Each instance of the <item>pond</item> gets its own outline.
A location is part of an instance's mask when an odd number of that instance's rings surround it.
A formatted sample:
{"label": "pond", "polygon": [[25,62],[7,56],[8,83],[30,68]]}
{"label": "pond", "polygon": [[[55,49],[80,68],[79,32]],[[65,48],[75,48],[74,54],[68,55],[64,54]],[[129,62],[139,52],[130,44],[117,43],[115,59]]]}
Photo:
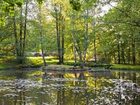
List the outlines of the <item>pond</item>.
{"label": "pond", "polygon": [[0,73],[0,105],[140,105],[140,72],[126,71],[103,71],[93,71],[71,72],[56,72],[52,70],[53,71],[44,72],[40,70],[8,70],[1,72]]}

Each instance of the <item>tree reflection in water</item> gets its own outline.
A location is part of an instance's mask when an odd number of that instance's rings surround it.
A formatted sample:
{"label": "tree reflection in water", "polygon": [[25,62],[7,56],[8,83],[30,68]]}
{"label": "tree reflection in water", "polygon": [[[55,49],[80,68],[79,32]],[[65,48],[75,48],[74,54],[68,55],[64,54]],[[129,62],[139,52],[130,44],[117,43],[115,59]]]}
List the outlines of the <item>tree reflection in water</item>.
{"label": "tree reflection in water", "polygon": [[[0,85],[0,105],[140,105],[140,72],[128,72],[114,71],[109,73],[98,71],[100,72],[97,71],[93,72],[79,72],[77,73],[73,72],[69,73],[59,72],[45,72],[47,73],[42,72],[40,76],[35,74],[29,77],[26,73],[22,72],[23,73],[19,75],[23,78],[20,78],[18,73],[18,78],[15,74],[14,76],[11,75],[12,78],[8,79],[5,80],[6,76],[1,76]],[[7,79],[10,76],[8,75]]]}

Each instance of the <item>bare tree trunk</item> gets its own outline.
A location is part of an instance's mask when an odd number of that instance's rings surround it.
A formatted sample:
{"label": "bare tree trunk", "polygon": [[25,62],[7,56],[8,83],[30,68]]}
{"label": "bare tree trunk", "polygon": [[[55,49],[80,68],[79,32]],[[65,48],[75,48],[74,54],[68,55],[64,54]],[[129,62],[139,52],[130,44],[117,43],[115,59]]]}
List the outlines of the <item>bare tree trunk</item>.
{"label": "bare tree trunk", "polygon": [[84,65],[85,65],[86,57],[88,46],[88,27],[89,29],[88,22],[89,12],[87,8],[86,14],[85,23],[85,27],[86,31],[85,29],[84,43],[84,54],[83,58],[84,56],[83,61]]}
{"label": "bare tree trunk", "polygon": [[23,44],[22,55],[24,58],[25,54],[25,50],[26,40],[27,28],[27,18],[28,6],[28,0],[26,0],[25,13],[24,28],[24,32],[23,39]]}
{"label": "bare tree trunk", "polygon": [[45,60],[44,52],[43,43],[43,30],[42,21],[42,17],[41,4],[39,4],[39,18],[40,28],[39,26],[40,31],[41,43],[40,42],[41,46],[41,49],[42,57],[44,65],[45,66],[47,66],[47,64]]}
{"label": "bare tree trunk", "polygon": [[125,64],[125,57],[124,48],[124,44],[121,43],[121,53],[122,63]]}
{"label": "bare tree trunk", "polygon": [[[16,55],[17,61],[18,63],[22,64],[24,60],[25,45],[26,33],[26,27],[27,13],[27,8],[28,0],[26,1],[25,14],[25,24],[24,22],[25,26],[23,28],[23,14],[22,16],[23,10],[22,6],[21,4],[20,11],[20,25],[19,23],[20,27],[19,32],[19,37],[17,34],[17,28],[16,23],[17,25],[16,21],[16,18],[15,13],[14,14],[14,19],[13,17],[14,25],[14,30],[15,44]],[[14,12],[15,12],[16,12],[15,9],[14,7]],[[24,35],[23,33],[24,30]]]}
{"label": "bare tree trunk", "polygon": [[94,55],[95,63],[97,63],[97,59],[96,48],[96,35],[94,38]]}
{"label": "bare tree trunk", "polygon": [[118,59],[118,64],[122,63],[121,62],[121,49],[120,42],[121,44],[120,39],[121,37],[119,33],[117,36],[117,42],[118,40],[117,45],[118,57],[117,55]]}
{"label": "bare tree trunk", "polygon": [[[78,40],[75,36],[75,30],[77,30],[75,26],[74,19],[75,21],[74,16],[75,15],[72,15],[72,19],[71,24],[73,26],[72,29],[72,38],[75,52],[74,55],[75,53],[74,57],[76,55],[76,51],[77,52],[79,59],[80,66],[82,69],[84,65],[83,62],[83,57],[84,59],[83,54],[84,53],[82,53],[80,45],[78,41],[79,39]],[[75,60],[76,60],[76,59],[75,58]]]}
{"label": "bare tree trunk", "polygon": [[22,32],[23,28],[23,24],[22,20],[23,22],[22,16],[23,18],[22,13],[22,5],[20,8],[20,31],[19,38],[20,36],[19,43],[19,49],[20,49],[19,53],[20,59],[20,63],[22,63]]}
{"label": "bare tree trunk", "polygon": [[94,50],[94,54],[95,64],[97,62],[97,58],[96,49],[96,35],[95,28],[96,22],[95,13],[95,8],[93,12],[94,16],[93,16],[95,19],[93,19],[93,29],[92,29],[94,36],[94,43],[93,41],[94,46],[93,44]]}
{"label": "bare tree trunk", "polygon": [[127,56],[127,60],[128,64],[131,64],[131,57],[130,50],[131,52],[130,48],[130,44],[128,42],[128,47]]}
{"label": "bare tree trunk", "polygon": [[62,31],[62,26],[61,21],[62,23],[61,16],[61,8],[60,6],[60,10],[58,14],[58,29],[59,33],[58,37],[59,41],[59,64],[62,64],[62,43],[61,45],[62,37],[61,39]]}
{"label": "bare tree trunk", "polygon": [[[72,33],[73,44],[74,42],[75,54],[77,51],[78,55],[81,68],[83,68],[83,63],[82,54],[80,46],[77,42],[76,39],[75,39],[73,34]],[[76,44],[77,44],[77,45],[76,46]]]}
{"label": "bare tree trunk", "polygon": [[135,40],[136,39],[132,38],[132,62],[134,66],[136,63],[136,52],[135,49],[136,51],[135,46]]}
{"label": "bare tree trunk", "polygon": [[44,66],[48,66],[47,65],[45,58],[43,46],[43,43],[41,43],[41,49],[42,57],[44,65]]}
{"label": "bare tree trunk", "polygon": [[15,47],[16,59],[18,60],[19,53],[18,46],[19,48],[18,43],[18,38],[17,33],[16,20],[16,14],[15,7],[13,7],[14,11],[13,21],[14,33],[15,43]]}
{"label": "bare tree trunk", "polygon": [[75,62],[74,66],[76,66],[77,61],[76,57],[77,59],[76,52],[76,42],[74,38],[74,33],[75,35],[74,31],[75,27],[74,29],[74,16],[72,14],[72,20],[71,18],[72,22],[71,20],[72,31],[71,29],[72,33],[73,45],[74,56],[74,60]]}
{"label": "bare tree trunk", "polygon": [[120,45],[119,42],[117,46],[118,50],[118,64],[120,64],[120,60],[121,62],[120,57]]}
{"label": "bare tree trunk", "polygon": [[116,63],[116,58],[115,54],[116,56],[115,52],[113,53],[114,63]]}
{"label": "bare tree trunk", "polygon": [[104,55],[105,59],[103,63],[109,62],[108,61],[107,56],[107,52],[105,51],[104,50]]}
{"label": "bare tree trunk", "polygon": [[74,66],[76,66],[77,61],[77,57],[76,52],[75,45],[73,45],[73,49],[74,57]]}
{"label": "bare tree trunk", "polygon": [[[59,16],[57,8],[55,8],[56,18],[56,28],[57,40],[57,44],[58,54],[59,62],[57,63],[61,64],[61,54],[60,41],[60,29],[59,20]],[[56,6],[56,5],[55,4],[55,6]]]}
{"label": "bare tree trunk", "polygon": [[65,32],[64,34],[65,30],[65,25],[64,21],[65,21],[64,17],[62,17],[62,50],[61,61],[62,65],[64,62],[64,36]]}

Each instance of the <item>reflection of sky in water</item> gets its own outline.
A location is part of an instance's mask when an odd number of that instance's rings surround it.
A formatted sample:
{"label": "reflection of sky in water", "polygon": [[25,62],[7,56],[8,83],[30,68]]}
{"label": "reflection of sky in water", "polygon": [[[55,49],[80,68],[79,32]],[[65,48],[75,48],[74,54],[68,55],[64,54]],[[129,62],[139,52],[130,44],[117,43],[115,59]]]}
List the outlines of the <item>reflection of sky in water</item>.
{"label": "reflection of sky in water", "polygon": [[140,105],[140,72],[115,72],[111,73],[99,72],[89,72],[70,73],[66,73],[58,72],[60,73],[51,72],[44,74],[44,73],[40,71],[24,72],[18,72],[17,75],[21,74],[22,79],[18,76],[17,80],[16,73],[13,70],[11,73],[15,74],[15,75],[6,75],[6,73],[3,74],[5,75],[0,75],[1,80],[0,81],[0,105]]}

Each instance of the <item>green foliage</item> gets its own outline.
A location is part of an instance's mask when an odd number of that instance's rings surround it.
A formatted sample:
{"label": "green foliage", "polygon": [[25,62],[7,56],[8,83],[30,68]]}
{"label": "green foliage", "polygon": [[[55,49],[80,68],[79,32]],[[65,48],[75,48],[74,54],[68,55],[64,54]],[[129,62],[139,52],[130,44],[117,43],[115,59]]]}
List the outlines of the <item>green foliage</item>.
{"label": "green foliage", "polygon": [[74,10],[79,11],[81,9],[81,5],[80,0],[69,0],[71,5],[73,9]]}
{"label": "green foliage", "polygon": [[38,0],[36,1],[40,4],[42,4],[44,0]]}
{"label": "green foliage", "polygon": [[[130,63],[129,60],[131,59],[132,61],[132,58],[131,58],[129,58],[133,56],[133,58],[138,54],[135,54],[140,50],[138,49],[140,48],[136,47],[139,43],[139,35],[138,35],[140,27],[139,28],[139,23],[137,23],[137,21],[140,15],[139,8],[138,10],[139,1],[137,0],[134,2],[126,0],[121,1],[123,2],[118,2],[117,6],[116,6],[109,11],[103,18],[103,24],[99,24],[100,29],[98,32],[100,36],[99,37],[100,44],[99,51],[104,52],[104,54],[106,57],[106,59],[112,59],[112,63],[113,62],[116,62],[118,58],[118,53],[120,53],[120,57],[121,63]],[[135,43],[134,47],[132,49],[132,44]],[[138,61],[139,57],[138,58],[135,59]],[[118,50],[118,46],[120,47]],[[113,61],[113,58],[114,59],[116,60]],[[128,50],[131,49],[133,50]],[[137,6],[134,6],[135,5]],[[138,40],[135,40],[136,39]],[[107,57],[108,56],[110,57]]]}
{"label": "green foliage", "polygon": [[[140,39],[140,17],[140,0],[118,0],[116,6],[110,4],[114,0],[109,0],[110,2],[101,5],[104,5],[108,4],[112,7],[105,15],[99,17],[98,12],[103,12],[98,8],[101,6],[100,2],[103,0],[56,0],[52,1],[38,0],[33,3],[29,0],[29,6],[27,22],[27,29],[26,52],[40,52],[41,46],[41,42],[42,40],[42,45],[44,49],[44,52],[49,54],[54,53],[57,55],[57,46],[56,23],[56,14],[54,10],[54,5],[58,7],[58,16],[59,20],[58,23],[60,30],[60,35],[62,35],[62,31],[64,34],[65,46],[65,58],[74,60],[74,43],[76,51],[77,50],[75,54],[77,58],[80,55],[82,55],[82,58],[86,50],[86,55],[88,59],[92,59],[95,52],[94,49],[96,47],[98,60],[103,63],[117,63],[120,55],[120,63],[135,64],[134,59],[136,62],[136,64],[140,64],[140,49],[139,45]],[[7,55],[15,55],[15,48],[20,46],[16,46],[13,31],[14,33],[14,28],[13,17],[15,16],[17,31],[16,29],[18,40],[18,44],[20,39],[20,34],[21,22],[23,26],[25,21],[20,22],[22,17],[23,21],[25,19],[24,6],[27,1],[19,0],[2,0],[0,4],[0,12],[1,10],[0,16],[0,53],[2,56]],[[32,63],[36,65],[41,65],[42,61],[34,62]],[[23,10],[23,16],[20,15],[21,5]],[[56,63],[56,60],[51,60],[47,63]],[[41,13],[39,13],[39,8],[37,4],[41,7]],[[75,63],[71,62],[65,62],[71,65]],[[42,24],[40,24],[39,19],[40,15],[41,16],[40,20]],[[42,32],[42,39],[40,36],[40,32]],[[94,47],[94,39],[96,42]],[[59,41],[62,41],[61,37]],[[14,12],[16,13],[14,16]]]}
{"label": "green foliage", "polygon": [[21,7],[22,3],[23,5],[23,0],[4,0],[5,2],[9,4],[10,7],[14,7],[15,5],[15,4],[19,7]]}
{"label": "green foliage", "polygon": [[22,6],[22,2],[16,2],[16,4],[19,8],[20,7]]}

